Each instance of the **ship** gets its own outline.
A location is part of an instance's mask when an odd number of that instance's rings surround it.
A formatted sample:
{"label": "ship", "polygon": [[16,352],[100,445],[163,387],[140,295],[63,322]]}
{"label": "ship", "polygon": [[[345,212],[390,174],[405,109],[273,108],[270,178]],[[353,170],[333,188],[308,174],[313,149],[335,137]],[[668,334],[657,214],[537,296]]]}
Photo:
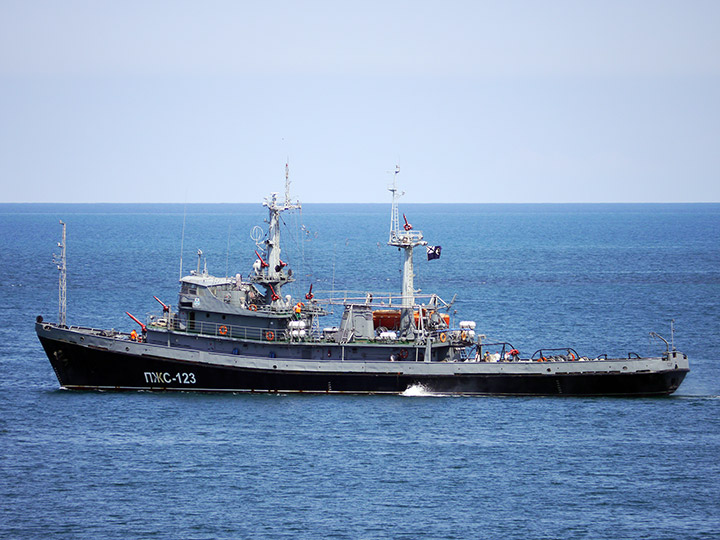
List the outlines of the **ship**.
{"label": "ship", "polygon": [[[525,355],[508,342],[487,342],[474,320],[451,321],[451,304],[435,294],[418,294],[414,287],[414,250],[426,252],[429,259],[440,257],[440,246],[431,246],[398,210],[397,168],[393,173],[390,231],[387,245],[402,252],[402,281],[399,294],[365,293],[322,296],[313,292],[312,285],[298,298],[283,294],[284,287],[295,280],[289,264],[281,258],[281,215],[301,208],[300,202],[291,200],[286,166],[284,199],[274,192],[262,203],[268,210],[267,232],[256,228],[256,251],[249,276],[216,277],[200,266],[202,254],[199,250],[197,268],[181,278],[177,306],[170,305],[155,297],[163,309],[142,321],[128,312],[139,328],[130,331],[66,325],[66,298],[65,223],[62,230],[61,255],[56,259],[59,271],[59,315],[56,324],[37,316],[34,328],[62,389],[79,390],[234,392],[252,393],[409,394],[527,396],[665,396],[675,392],[690,369],[687,355],[675,350],[674,341],[650,332],[665,343],[665,350],[651,358],[629,353],[624,357],[582,356],[573,347],[541,349]],[[322,324],[330,317],[336,324]]]}

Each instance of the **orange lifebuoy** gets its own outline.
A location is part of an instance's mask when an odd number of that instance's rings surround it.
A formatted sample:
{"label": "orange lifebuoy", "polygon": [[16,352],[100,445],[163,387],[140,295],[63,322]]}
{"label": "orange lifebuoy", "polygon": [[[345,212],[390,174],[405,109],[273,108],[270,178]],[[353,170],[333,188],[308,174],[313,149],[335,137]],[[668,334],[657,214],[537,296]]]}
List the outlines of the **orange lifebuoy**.
{"label": "orange lifebuoy", "polygon": [[271,341],[273,341],[275,337],[274,332],[270,331],[267,331],[265,334],[266,340]]}
{"label": "orange lifebuoy", "polygon": [[404,359],[406,359],[408,356],[408,350],[404,348],[400,350],[400,357]]}
{"label": "orange lifebuoy", "polygon": [[223,325],[224,326],[220,326],[218,330],[219,334],[224,336],[225,335],[227,334],[228,330],[227,326]]}
{"label": "orange lifebuoy", "polygon": [[440,333],[439,338],[442,343],[445,343],[447,339],[447,336],[445,332],[441,332],[443,333]]}
{"label": "orange lifebuoy", "polygon": [[571,352],[569,356],[569,359],[572,361],[576,360],[575,359],[575,355]]}
{"label": "orange lifebuoy", "polygon": [[252,311],[257,311],[257,306],[254,304],[250,304],[248,307],[249,310]]}

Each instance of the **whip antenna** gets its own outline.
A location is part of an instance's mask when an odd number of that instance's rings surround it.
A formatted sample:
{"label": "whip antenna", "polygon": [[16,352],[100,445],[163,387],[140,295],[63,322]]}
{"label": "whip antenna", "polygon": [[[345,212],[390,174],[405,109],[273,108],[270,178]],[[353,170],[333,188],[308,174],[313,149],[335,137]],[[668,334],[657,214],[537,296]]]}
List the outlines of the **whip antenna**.
{"label": "whip antenna", "polygon": [[186,215],[186,210],[187,202],[184,206],[183,223],[181,241],[180,260],[180,264],[179,279],[182,279],[183,275],[183,257],[184,237],[185,233]]}

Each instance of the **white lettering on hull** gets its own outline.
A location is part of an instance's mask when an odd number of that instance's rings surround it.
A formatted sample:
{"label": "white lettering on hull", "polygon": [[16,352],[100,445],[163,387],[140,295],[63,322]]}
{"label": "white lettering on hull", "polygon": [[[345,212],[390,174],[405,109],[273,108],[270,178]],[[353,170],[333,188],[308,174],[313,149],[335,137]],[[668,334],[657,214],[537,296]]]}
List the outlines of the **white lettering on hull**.
{"label": "white lettering on hull", "polygon": [[194,373],[176,373],[174,376],[167,372],[144,372],[145,382],[151,384],[169,385],[169,384],[173,383],[181,385],[189,385],[196,384],[196,378]]}

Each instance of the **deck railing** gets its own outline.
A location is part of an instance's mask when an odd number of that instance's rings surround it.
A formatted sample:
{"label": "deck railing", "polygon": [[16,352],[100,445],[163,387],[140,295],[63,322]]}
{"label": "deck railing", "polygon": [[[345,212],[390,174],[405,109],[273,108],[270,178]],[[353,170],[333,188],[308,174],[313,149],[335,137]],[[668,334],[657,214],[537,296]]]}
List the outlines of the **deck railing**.
{"label": "deck railing", "polygon": [[184,332],[211,336],[264,341],[300,341],[315,340],[308,331],[304,337],[292,336],[291,332],[284,329],[260,328],[205,321],[188,321],[181,323],[177,318],[165,319],[149,320],[148,327],[152,329],[163,329],[167,328],[172,331]]}

